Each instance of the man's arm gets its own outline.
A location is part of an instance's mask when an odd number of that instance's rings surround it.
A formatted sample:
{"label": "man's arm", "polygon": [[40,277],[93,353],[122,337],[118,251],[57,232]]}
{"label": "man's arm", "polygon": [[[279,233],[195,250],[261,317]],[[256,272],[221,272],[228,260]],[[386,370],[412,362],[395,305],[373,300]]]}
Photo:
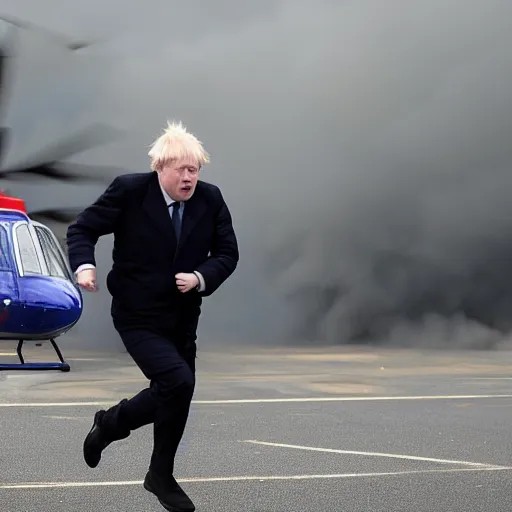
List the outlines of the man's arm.
{"label": "man's arm", "polygon": [[91,268],[95,268],[96,263],[95,258],[95,246],[99,237],[113,232],[123,206],[124,190],[120,183],[120,178],[116,177],[99,198],[94,203],[79,214],[74,222],[68,227],[67,236],[68,256],[72,272],[76,272],[78,269]]}
{"label": "man's arm", "polygon": [[221,192],[217,188],[220,204],[220,208],[215,220],[215,234],[209,258],[195,270],[203,277],[199,279],[199,291],[202,296],[208,296],[218,289],[229,276],[233,273],[237,266],[239,259],[239,252],[237,240],[233,227],[231,214],[222,196]]}

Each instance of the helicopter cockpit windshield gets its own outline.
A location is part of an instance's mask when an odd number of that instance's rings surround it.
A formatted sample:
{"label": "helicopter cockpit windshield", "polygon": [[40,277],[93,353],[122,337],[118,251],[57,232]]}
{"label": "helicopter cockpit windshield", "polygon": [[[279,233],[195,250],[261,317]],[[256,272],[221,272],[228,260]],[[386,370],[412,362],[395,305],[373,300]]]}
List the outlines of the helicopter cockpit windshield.
{"label": "helicopter cockpit windshield", "polygon": [[53,233],[47,227],[38,224],[34,224],[34,228],[38,237],[45,260],[49,275],[53,277],[59,277],[72,280],[72,276],[64,257],[64,255]]}
{"label": "helicopter cockpit windshield", "polygon": [[32,221],[30,225],[23,222],[17,223],[13,229],[13,237],[15,254],[20,277],[28,275],[41,275],[73,281],[73,277],[65,259],[63,252],[51,230],[42,224]]}

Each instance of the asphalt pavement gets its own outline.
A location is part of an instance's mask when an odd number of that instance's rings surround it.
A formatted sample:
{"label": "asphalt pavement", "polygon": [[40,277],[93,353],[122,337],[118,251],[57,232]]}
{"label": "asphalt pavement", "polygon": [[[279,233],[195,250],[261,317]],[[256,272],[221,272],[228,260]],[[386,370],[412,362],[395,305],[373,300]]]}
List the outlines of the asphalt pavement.
{"label": "asphalt pavement", "polygon": [[[509,430],[512,418],[512,351],[429,351],[350,347],[265,347],[232,345],[201,349],[197,357],[198,383],[187,430],[177,458],[176,477],[194,501],[198,511],[247,512],[334,511],[497,512],[510,510],[512,455]],[[154,512],[163,510],[158,501],[141,487],[151,453],[152,431],[149,425],[107,448],[98,468],[88,469],[82,458],[82,444],[96,410],[135,393],[148,383],[126,354],[68,352],[63,348],[72,372],[0,372],[0,511],[5,512]],[[26,350],[27,360],[54,358],[48,347]],[[13,362],[12,347],[0,343],[0,360]]]}

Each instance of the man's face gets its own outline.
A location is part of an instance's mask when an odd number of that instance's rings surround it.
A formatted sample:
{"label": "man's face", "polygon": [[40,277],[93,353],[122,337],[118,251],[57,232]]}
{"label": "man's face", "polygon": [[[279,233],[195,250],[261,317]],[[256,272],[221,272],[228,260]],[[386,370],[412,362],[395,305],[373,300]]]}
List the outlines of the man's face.
{"label": "man's face", "polygon": [[169,196],[176,201],[186,201],[192,197],[198,180],[199,172],[199,167],[197,162],[193,159],[182,159],[166,164],[159,172],[160,183]]}

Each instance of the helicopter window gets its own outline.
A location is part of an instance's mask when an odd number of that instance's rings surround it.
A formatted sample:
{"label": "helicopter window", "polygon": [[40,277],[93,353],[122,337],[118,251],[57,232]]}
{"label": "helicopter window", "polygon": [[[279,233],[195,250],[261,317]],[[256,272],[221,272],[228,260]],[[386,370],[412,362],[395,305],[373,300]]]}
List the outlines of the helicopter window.
{"label": "helicopter window", "polygon": [[0,225],[0,270],[10,270],[10,265],[9,249],[8,242],[7,233],[4,227]]}
{"label": "helicopter window", "polygon": [[70,278],[64,261],[58,247],[53,238],[47,230],[36,225],[35,229],[39,239],[44,257],[47,265],[50,277],[59,277],[68,279]]}
{"label": "helicopter window", "polygon": [[37,254],[34,242],[31,236],[28,226],[25,224],[20,224],[16,229],[16,234],[20,255],[22,269],[24,274],[42,274],[41,266]]}

